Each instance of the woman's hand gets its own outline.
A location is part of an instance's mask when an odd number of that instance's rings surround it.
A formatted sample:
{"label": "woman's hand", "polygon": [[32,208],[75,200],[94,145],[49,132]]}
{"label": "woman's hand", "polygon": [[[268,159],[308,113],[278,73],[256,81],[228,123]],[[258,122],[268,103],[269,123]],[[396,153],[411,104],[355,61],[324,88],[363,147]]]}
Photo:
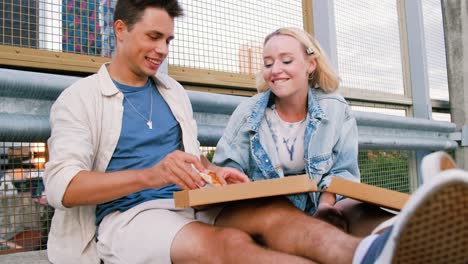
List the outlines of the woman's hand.
{"label": "woman's hand", "polygon": [[313,217],[320,219],[324,221],[337,227],[345,232],[349,231],[348,230],[348,224],[346,219],[340,210],[339,210],[332,205],[325,203],[320,203],[317,210],[314,214]]}
{"label": "woman's hand", "polygon": [[220,180],[222,184],[234,184],[248,182],[250,181],[248,177],[248,176],[241,172],[236,169],[227,167],[217,167],[214,171]]}
{"label": "woman's hand", "polygon": [[335,201],[336,203],[336,198],[335,194],[325,192],[321,194],[320,199],[319,205],[316,211],[313,216],[324,221],[329,223],[339,228],[345,232],[349,231],[348,230],[348,223],[342,212],[338,208],[334,207]]}
{"label": "woman's hand", "polygon": [[228,184],[232,184],[248,182],[251,180],[248,177],[248,176],[236,169],[228,167],[219,167],[211,163],[205,156],[201,155],[200,156],[200,160],[203,165],[210,170],[214,171],[218,177],[222,185]]}

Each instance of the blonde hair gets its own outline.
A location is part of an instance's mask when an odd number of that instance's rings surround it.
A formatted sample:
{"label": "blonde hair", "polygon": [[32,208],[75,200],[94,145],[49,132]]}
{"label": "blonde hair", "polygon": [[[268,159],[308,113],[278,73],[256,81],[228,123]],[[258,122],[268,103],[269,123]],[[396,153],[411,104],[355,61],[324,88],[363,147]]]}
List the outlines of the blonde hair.
{"label": "blonde hair", "polygon": [[[311,35],[302,29],[290,27],[285,27],[277,30],[265,37],[264,46],[273,36],[280,35],[285,35],[293,37],[301,43],[304,47],[304,51],[306,55],[316,60],[316,69],[309,75],[309,83],[310,87],[323,89],[322,90],[327,93],[334,92],[338,87],[340,81],[338,76],[332,68],[325,53],[324,53],[319,44]],[[256,85],[258,92],[263,92],[269,89],[268,85],[263,78],[263,69],[257,76],[256,81]]]}

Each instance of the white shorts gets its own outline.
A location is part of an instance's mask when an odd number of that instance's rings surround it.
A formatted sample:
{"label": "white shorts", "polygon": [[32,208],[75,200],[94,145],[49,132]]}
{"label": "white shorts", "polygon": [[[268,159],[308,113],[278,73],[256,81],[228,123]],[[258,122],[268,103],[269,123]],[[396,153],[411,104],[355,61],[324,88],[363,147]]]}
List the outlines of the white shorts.
{"label": "white shorts", "polygon": [[199,221],[210,225],[214,225],[214,223],[223,206],[214,206],[201,210],[195,210],[191,208],[187,208],[183,209],[175,208],[173,199],[160,199],[142,203],[124,212],[117,211],[108,215],[103,219],[98,228],[97,245],[99,257],[106,263],[171,263],[170,254],[172,242],[179,231],[187,224],[195,221]]}

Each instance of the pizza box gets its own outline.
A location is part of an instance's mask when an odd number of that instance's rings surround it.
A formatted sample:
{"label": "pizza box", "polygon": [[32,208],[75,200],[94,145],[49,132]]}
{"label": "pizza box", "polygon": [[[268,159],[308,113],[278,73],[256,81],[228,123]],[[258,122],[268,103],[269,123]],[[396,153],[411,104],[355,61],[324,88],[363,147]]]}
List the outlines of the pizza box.
{"label": "pizza box", "polygon": [[176,207],[188,207],[213,204],[234,201],[273,196],[322,191],[338,194],[354,199],[387,208],[396,210],[400,210],[409,198],[408,194],[403,193],[365,184],[334,177],[326,190],[317,190],[317,181],[309,179],[307,175],[289,176],[288,177],[228,185],[189,190],[174,192],[174,198]]}
{"label": "pizza box", "polygon": [[243,183],[228,185],[207,187],[199,189],[174,192],[174,198],[176,207],[187,207],[211,204],[233,201],[265,197],[301,193],[317,191],[317,181],[309,179],[308,175],[299,175],[301,176],[288,177]]}

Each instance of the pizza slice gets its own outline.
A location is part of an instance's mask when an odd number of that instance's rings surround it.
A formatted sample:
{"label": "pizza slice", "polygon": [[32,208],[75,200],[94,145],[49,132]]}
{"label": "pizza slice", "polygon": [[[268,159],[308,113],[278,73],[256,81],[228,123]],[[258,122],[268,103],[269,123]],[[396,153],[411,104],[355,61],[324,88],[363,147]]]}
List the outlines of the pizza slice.
{"label": "pizza slice", "polygon": [[219,186],[223,185],[219,179],[219,178],[214,171],[209,171],[206,173],[200,172],[199,174],[203,179],[204,180],[209,184],[213,185],[214,186]]}

